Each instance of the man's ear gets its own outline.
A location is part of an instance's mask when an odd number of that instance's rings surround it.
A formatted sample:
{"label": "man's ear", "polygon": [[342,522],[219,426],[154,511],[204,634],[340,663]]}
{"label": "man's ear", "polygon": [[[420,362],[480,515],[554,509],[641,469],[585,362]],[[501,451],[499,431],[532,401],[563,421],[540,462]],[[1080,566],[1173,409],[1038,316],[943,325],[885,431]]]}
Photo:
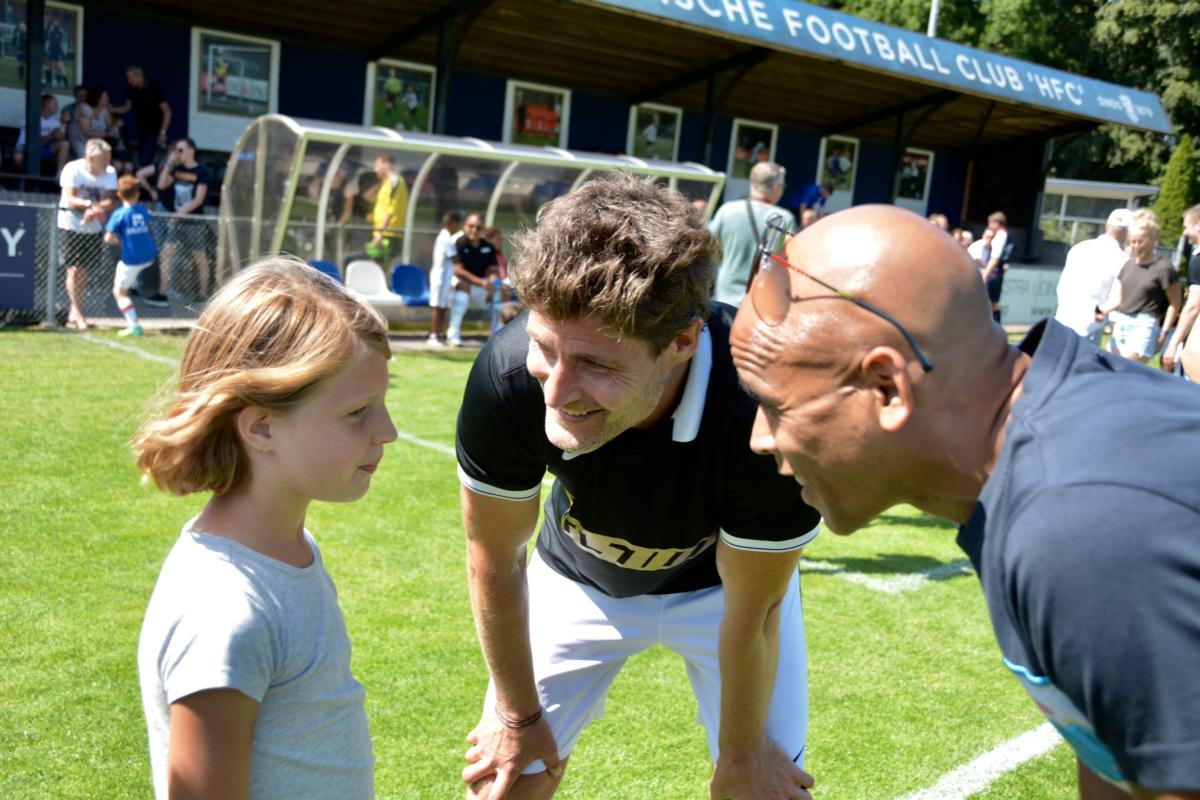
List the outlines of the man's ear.
{"label": "man's ear", "polygon": [[248,450],[261,454],[268,452],[273,445],[272,430],[272,415],[268,410],[260,407],[249,406],[239,411],[236,417],[236,426],[241,441]]}
{"label": "man's ear", "polygon": [[699,345],[700,335],[705,323],[702,319],[696,319],[668,345],[666,352],[670,354],[672,363],[677,364],[686,361],[695,355]]}
{"label": "man's ear", "polygon": [[908,421],[914,410],[913,402],[914,398],[913,389],[908,370],[908,360],[898,350],[888,347],[876,347],[864,356],[860,365],[866,386],[876,399],[880,426],[888,432],[898,432]]}

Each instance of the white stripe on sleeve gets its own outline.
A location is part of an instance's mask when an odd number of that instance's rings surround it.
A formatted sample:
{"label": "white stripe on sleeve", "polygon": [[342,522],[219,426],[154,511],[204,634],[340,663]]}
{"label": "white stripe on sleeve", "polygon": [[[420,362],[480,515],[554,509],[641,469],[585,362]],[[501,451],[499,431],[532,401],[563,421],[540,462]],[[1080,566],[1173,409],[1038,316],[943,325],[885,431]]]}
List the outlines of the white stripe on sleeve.
{"label": "white stripe on sleeve", "polygon": [[721,538],[728,546],[741,550],[769,552],[785,552],[799,549],[810,543],[818,534],[820,530],[820,522],[813,529],[793,539],[781,541],[771,541],[736,537],[721,529],[720,534]]}
{"label": "white stripe on sleeve", "polygon": [[474,479],[465,473],[461,465],[458,465],[457,470],[460,481],[466,488],[476,494],[514,501],[522,501],[538,498],[541,488],[540,483],[530,489],[524,490],[506,490]]}

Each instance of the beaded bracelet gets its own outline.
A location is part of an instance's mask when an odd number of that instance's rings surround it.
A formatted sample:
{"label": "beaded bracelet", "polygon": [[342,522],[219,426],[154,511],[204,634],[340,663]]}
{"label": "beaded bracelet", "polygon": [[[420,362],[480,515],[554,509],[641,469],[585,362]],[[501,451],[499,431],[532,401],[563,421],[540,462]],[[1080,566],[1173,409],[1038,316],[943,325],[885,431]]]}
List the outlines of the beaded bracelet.
{"label": "beaded bracelet", "polygon": [[497,704],[494,710],[496,718],[506,727],[513,729],[519,729],[527,727],[537,722],[543,715],[543,709],[540,707],[534,714],[522,719],[514,719],[506,716],[500,709],[499,704]]}

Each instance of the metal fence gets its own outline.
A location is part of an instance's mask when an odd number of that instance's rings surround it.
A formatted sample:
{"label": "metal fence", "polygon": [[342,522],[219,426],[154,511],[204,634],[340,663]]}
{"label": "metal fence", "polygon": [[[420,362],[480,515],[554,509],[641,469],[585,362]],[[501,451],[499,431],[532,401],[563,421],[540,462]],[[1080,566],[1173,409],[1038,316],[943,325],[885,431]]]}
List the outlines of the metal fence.
{"label": "metal fence", "polygon": [[[0,311],[0,322],[65,324],[69,307],[67,280],[68,267],[86,267],[86,281],[75,280],[75,287],[84,315],[93,322],[119,324],[122,318],[112,293],[120,247],[104,244],[101,235],[77,239],[58,227],[58,208],[56,203],[18,201],[12,198],[1,198],[0,205],[21,205],[38,209],[36,248],[35,307],[32,311]],[[153,213],[151,231],[158,248],[158,259],[138,275],[132,294],[139,316],[144,320],[194,319],[220,282],[216,271],[217,217]]]}

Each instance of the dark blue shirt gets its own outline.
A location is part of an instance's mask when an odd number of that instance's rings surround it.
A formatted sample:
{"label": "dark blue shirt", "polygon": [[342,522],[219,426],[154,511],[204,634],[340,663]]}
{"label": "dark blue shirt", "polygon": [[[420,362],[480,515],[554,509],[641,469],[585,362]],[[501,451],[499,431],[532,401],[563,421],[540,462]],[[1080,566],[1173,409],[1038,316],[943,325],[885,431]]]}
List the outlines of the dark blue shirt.
{"label": "dark blue shirt", "polygon": [[1052,319],[1036,325],[1020,347],[1034,356],[1008,423],[1000,456],[968,524],[961,529],[958,541],[977,569],[1005,662],[1090,770],[1112,782],[1178,790],[1200,790],[1200,486],[1193,478],[1200,470],[1200,387],[1100,350]]}
{"label": "dark blue shirt", "polygon": [[820,185],[816,183],[810,183],[802,189],[796,192],[793,196],[792,208],[798,208],[802,206],[808,208],[824,207],[827,198],[821,194]]}

